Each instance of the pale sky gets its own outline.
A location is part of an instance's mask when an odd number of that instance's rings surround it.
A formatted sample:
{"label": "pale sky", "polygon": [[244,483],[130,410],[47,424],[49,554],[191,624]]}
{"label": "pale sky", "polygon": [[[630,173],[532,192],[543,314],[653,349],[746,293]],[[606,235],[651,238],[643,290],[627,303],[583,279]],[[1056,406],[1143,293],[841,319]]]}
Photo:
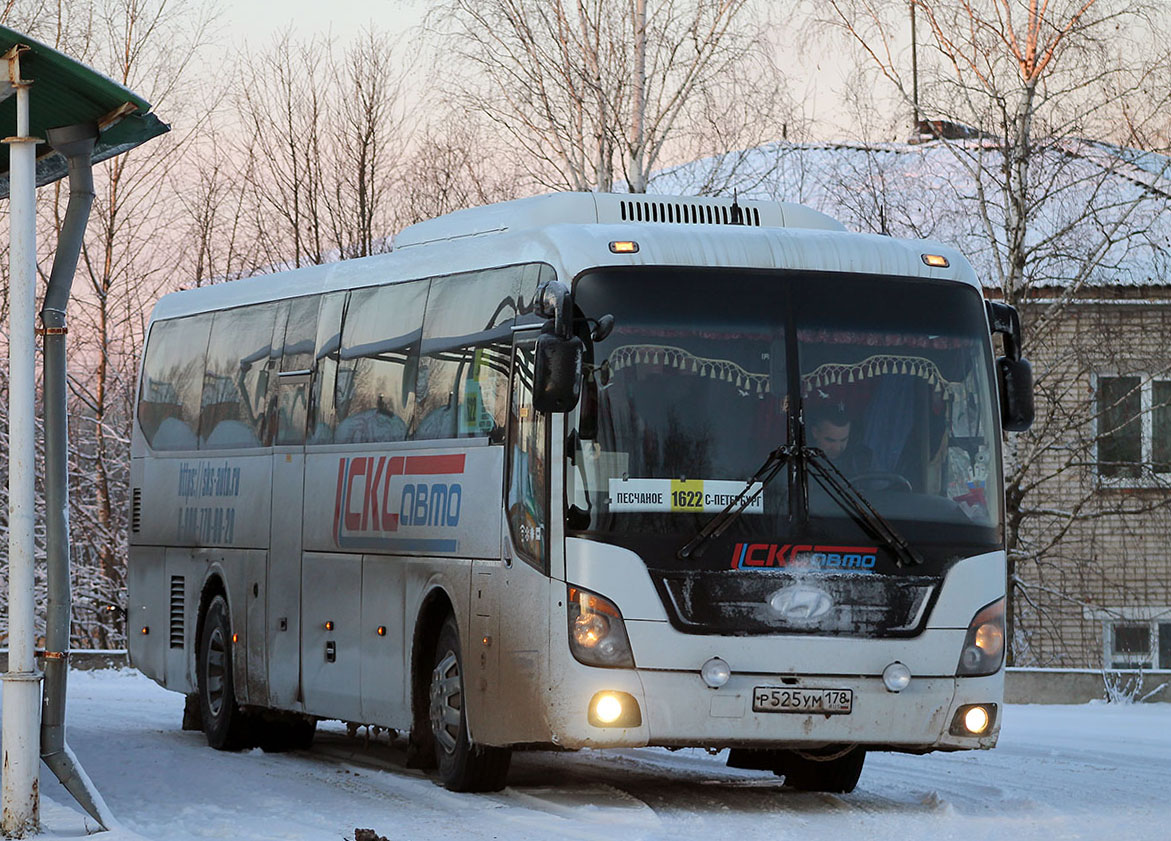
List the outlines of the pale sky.
{"label": "pale sky", "polygon": [[369,22],[373,21],[379,29],[393,35],[399,34],[420,21],[429,4],[422,0],[318,0],[230,0],[224,3],[221,20],[225,30],[237,42],[264,43],[275,33],[291,25],[298,34],[307,35],[330,31],[342,41],[347,40]]}
{"label": "pale sky", "polygon": [[[401,35],[420,22],[434,3],[430,0],[270,0],[221,0],[223,10],[220,20],[223,34],[233,46],[242,46],[246,42],[254,48],[263,46],[276,34],[291,25],[296,34],[303,36],[329,32],[343,45],[367,24],[373,22],[378,30],[394,37]],[[805,103],[806,117],[814,123],[813,134],[820,139],[841,139],[854,133],[842,95],[853,58],[849,49],[831,48],[808,41],[808,33],[794,31],[781,35],[787,44],[778,45],[779,62],[787,74],[793,95]],[[896,139],[892,137],[876,137],[871,139]]]}

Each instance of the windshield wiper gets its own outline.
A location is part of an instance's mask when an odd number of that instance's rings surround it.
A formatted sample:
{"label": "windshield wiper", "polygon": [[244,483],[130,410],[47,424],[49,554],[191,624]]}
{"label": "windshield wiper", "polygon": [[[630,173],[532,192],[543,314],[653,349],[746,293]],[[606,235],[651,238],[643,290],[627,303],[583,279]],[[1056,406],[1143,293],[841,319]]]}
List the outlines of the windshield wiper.
{"label": "windshield wiper", "polygon": [[840,507],[850,512],[893,550],[899,567],[920,565],[924,561],[908,542],[845,475],[838,469],[820,448],[783,445],[771,451],[765,461],[741,491],[686,544],[675,553],[678,558],[684,560],[702,554],[701,550],[711,539],[719,537],[759,496],[790,459],[800,460]]}
{"label": "windshield wiper", "polygon": [[901,567],[920,565],[924,561],[905,539],[886,518],[882,516],[859,490],[832,462],[820,448],[806,447],[799,451],[809,470],[833,499],[843,508],[851,512],[877,536],[890,545],[896,556],[896,564]]}
{"label": "windshield wiper", "polygon": [[747,482],[744,488],[689,541],[676,552],[676,556],[682,560],[701,554],[700,550],[713,538],[720,536],[743,511],[757,499],[766,487],[776,476],[796,451],[792,446],[783,445],[771,451],[762,465]]}

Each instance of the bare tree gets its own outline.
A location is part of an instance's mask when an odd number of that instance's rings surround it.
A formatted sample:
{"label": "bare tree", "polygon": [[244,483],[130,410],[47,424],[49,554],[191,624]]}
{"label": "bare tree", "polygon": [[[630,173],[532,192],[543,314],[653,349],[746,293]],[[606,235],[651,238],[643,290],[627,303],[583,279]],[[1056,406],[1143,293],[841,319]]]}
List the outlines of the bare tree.
{"label": "bare tree", "polygon": [[457,210],[518,197],[524,193],[526,183],[520,168],[507,168],[511,162],[507,154],[490,146],[484,135],[466,120],[440,117],[436,124],[423,130],[416,142],[397,186],[397,225],[401,227]]}
{"label": "bare tree", "polygon": [[[232,178],[243,192],[243,203],[230,213],[232,225],[243,224],[249,231],[242,240],[252,243],[249,263],[238,267],[243,273],[293,267],[370,254],[385,247],[393,220],[389,191],[407,135],[394,46],[386,36],[367,29],[340,53],[332,41],[320,36],[301,42],[286,31],[266,50],[242,54],[238,61],[245,83],[238,87],[233,109],[241,129],[234,147]],[[205,172],[208,188],[221,177]]]}
{"label": "bare tree", "polygon": [[332,126],[331,186],[326,199],[334,239],[345,257],[362,257],[384,249],[390,227],[389,198],[393,179],[401,162],[393,157],[395,142],[405,134],[404,118],[400,112],[402,97],[399,73],[395,67],[393,45],[386,35],[367,29],[351,42],[333,68],[338,101]]}
{"label": "bare tree", "polygon": [[482,113],[498,126],[527,158],[533,176],[546,187],[611,191],[620,172],[629,190],[644,193],[651,173],[675,152],[682,158],[704,148],[708,154],[759,143],[785,100],[760,34],[759,21],[749,0],[631,0],[444,0],[433,11],[428,25],[447,53],[463,60],[467,73],[453,72],[451,87],[465,109]]}
{"label": "bare tree", "polygon": [[[1007,486],[1011,637],[1019,655],[1029,647],[1029,634],[1062,636],[1062,611],[1082,611],[1074,592],[1102,592],[1102,586],[1079,591],[1075,576],[1107,576],[1090,535],[1105,522],[1120,525],[1166,506],[1166,494],[1103,494],[1101,444],[1114,438],[1109,407],[1095,400],[1094,372],[1142,364],[1146,380],[1163,375],[1166,363],[1127,357],[1128,341],[1109,340],[1101,323],[1088,335],[1071,330],[1102,318],[1089,302],[1118,281],[1132,284],[1136,253],[1153,267],[1165,261],[1165,245],[1152,233],[1167,206],[1165,159],[1140,159],[1111,143],[1143,146],[1165,136],[1168,64],[1166,19],[1160,6],[1135,0],[1054,0],[1043,4],[1014,0],[829,0],[833,20],[892,85],[910,113],[913,103],[925,118],[924,138],[945,146],[951,154],[973,224],[962,244],[986,273],[989,289],[1022,310],[1036,372],[1038,419],[1030,434],[1009,437]],[[913,5],[920,23],[919,79],[913,81],[906,52],[907,14]],[[1064,576],[1069,586],[1055,585],[1056,569],[1075,560],[1081,572]],[[1164,482],[1148,460],[1143,469],[1150,484]],[[1054,646],[1035,645],[1028,656],[1053,656]],[[1032,626],[1012,635],[1013,623],[1027,616]]]}
{"label": "bare tree", "polygon": [[251,197],[250,210],[257,235],[257,256],[263,264],[278,265],[286,261],[294,267],[324,262],[327,248],[324,195],[320,132],[326,106],[325,93],[321,87],[322,69],[328,62],[331,43],[320,36],[305,44],[296,43],[287,29],[268,50],[239,61],[243,83],[236,88],[235,108],[244,127],[234,152],[244,185]]}
{"label": "bare tree", "polygon": [[[212,16],[204,6],[160,0],[73,0],[14,8],[7,22],[44,40],[147,98],[164,118],[192,128],[178,130],[95,167],[95,198],[70,307],[70,510],[74,588],[75,645],[119,646],[124,640],[124,583],[130,435],[136,367],[151,303],[173,280],[177,208],[175,175],[185,162],[184,155],[200,119],[197,111],[195,61],[206,41]],[[39,233],[42,279],[46,276],[62,221],[67,191],[63,183],[41,191]],[[43,551],[43,535],[38,535],[38,552]]]}

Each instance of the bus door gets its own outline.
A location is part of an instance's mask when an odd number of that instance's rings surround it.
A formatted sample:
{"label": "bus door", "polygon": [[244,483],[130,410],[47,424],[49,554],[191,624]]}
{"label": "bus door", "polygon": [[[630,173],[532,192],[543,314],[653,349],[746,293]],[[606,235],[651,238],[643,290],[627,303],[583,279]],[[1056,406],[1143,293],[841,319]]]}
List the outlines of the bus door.
{"label": "bus door", "polygon": [[310,297],[286,302],[277,323],[276,337],[284,337],[279,373],[269,391],[269,431],[273,449],[270,544],[268,553],[266,646],[267,650],[269,705],[292,710],[300,700],[301,576],[306,427],[308,416],[311,374],[318,319],[318,298]]}
{"label": "bus door", "polygon": [[540,688],[547,674],[552,604],[565,599],[564,584],[549,580],[549,418],[535,411],[532,402],[532,376],[536,334],[515,335],[505,459],[504,523],[502,556],[505,560],[499,603],[500,656],[497,703],[507,710],[508,739],[515,742],[534,741],[547,737],[548,729],[544,712],[544,698]]}

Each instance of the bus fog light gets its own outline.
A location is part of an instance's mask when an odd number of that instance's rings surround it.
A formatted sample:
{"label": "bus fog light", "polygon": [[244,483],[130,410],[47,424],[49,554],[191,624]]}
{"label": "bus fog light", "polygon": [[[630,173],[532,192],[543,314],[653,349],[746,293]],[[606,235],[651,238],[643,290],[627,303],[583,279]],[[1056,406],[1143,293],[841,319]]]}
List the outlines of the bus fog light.
{"label": "bus fog light", "polygon": [[912,675],[908,667],[900,662],[896,661],[888,665],[884,670],[882,676],[884,684],[888,691],[894,693],[898,693],[907,688],[911,680]]}
{"label": "bus fog light", "polygon": [[637,701],[628,693],[616,691],[603,691],[595,694],[589,703],[588,718],[591,725],[599,727],[636,727],[641,725],[641,712]]}
{"label": "bus fog light", "polygon": [[989,722],[989,717],[987,711],[981,706],[973,706],[964,714],[964,726],[971,732],[975,734],[981,734],[987,729]]}
{"label": "bus fog light", "polygon": [[706,685],[714,689],[719,688],[726,684],[730,678],[731,673],[729,664],[721,658],[717,657],[713,657],[703,664],[700,674]]}
{"label": "bus fog light", "polygon": [[595,714],[599,721],[605,724],[611,724],[620,718],[622,714],[622,704],[620,699],[612,693],[605,693],[597,699],[594,706]]}
{"label": "bus fog light", "polygon": [[950,728],[950,734],[958,736],[982,736],[991,730],[996,718],[997,704],[972,704],[962,706],[957,710]]}

